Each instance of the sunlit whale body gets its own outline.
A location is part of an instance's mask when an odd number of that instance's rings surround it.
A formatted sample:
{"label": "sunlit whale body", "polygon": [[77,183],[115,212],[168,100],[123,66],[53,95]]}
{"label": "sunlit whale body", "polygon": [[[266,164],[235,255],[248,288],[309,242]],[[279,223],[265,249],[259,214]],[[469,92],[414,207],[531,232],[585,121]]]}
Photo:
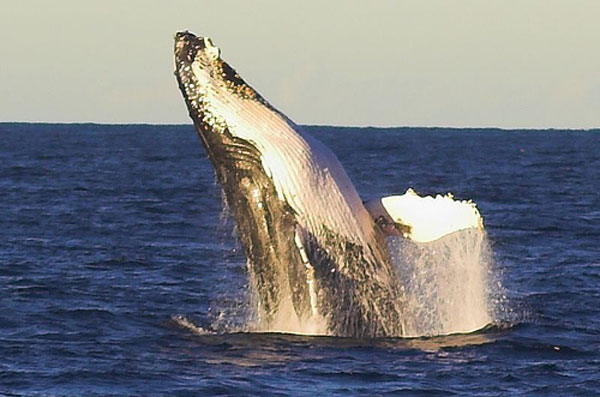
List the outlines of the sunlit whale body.
{"label": "sunlit whale body", "polygon": [[[216,175],[223,189],[226,202],[236,222],[239,236],[247,257],[249,273],[256,292],[260,317],[264,330],[275,330],[323,333],[342,336],[398,336],[403,334],[403,288],[399,283],[387,252],[382,232],[364,206],[352,183],[335,155],[326,147],[273,107],[242,79],[220,56],[220,50],[207,38],[198,37],[188,32],[180,32],[175,35],[175,75],[197,131],[215,168]],[[316,323],[323,324],[315,329],[307,325]],[[286,326],[292,320],[296,325]]]}

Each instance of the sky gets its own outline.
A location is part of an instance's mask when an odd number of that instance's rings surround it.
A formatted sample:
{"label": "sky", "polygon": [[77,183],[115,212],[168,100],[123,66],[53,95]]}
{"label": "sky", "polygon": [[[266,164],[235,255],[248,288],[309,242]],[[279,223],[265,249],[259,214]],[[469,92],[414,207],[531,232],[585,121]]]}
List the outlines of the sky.
{"label": "sky", "polygon": [[85,122],[114,123],[191,123],[173,75],[173,34],[180,29],[209,37],[221,48],[223,58],[272,104],[300,124],[356,126],[420,126],[534,128],[599,128],[600,120],[600,0],[419,0],[415,1],[387,0],[360,1],[348,0],[238,0],[203,1],[199,0],[42,0],[1,0],[0,27],[0,121]]}

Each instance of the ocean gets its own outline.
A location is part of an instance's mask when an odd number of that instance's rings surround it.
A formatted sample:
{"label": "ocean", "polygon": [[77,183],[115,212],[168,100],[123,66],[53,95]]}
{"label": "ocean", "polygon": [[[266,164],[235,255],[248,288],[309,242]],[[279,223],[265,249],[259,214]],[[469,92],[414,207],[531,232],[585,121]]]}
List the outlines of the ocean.
{"label": "ocean", "polygon": [[410,187],[422,195],[452,192],[457,200],[473,199],[482,214],[491,252],[489,289],[494,321],[476,332],[441,336],[365,339],[250,332],[245,324],[251,317],[251,293],[243,255],[210,164],[192,126],[1,123],[0,134],[0,396],[144,396],[259,395],[263,396],[366,395],[448,396],[599,395],[600,386],[600,131],[398,128],[304,127],[336,153],[363,199],[405,192]]}

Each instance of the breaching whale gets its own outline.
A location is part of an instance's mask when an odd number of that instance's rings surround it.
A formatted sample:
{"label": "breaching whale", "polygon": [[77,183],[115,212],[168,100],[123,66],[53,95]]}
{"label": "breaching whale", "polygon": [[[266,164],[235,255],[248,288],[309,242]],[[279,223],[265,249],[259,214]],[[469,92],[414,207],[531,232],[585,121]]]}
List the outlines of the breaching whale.
{"label": "breaching whale", "polygon": [[407,236],[411,228],[394,222],[403,217],[380,214],[389,207],[371,204],[368,211],[355,188],[333,152],[276,109],[242,79],[237,72],[222,59],[220,50],[209,38],[199,37],[187,31],[175,34],[175,74],[191,118],[224,192],[225,203],[236,221],[237,231],[246,255],[249,273],[256,295],[259,317],[264,330],[319,333],[355,337],[402,336],[406,311],[404,288],[400,283],[385,244],[385,229],[392,225]]}

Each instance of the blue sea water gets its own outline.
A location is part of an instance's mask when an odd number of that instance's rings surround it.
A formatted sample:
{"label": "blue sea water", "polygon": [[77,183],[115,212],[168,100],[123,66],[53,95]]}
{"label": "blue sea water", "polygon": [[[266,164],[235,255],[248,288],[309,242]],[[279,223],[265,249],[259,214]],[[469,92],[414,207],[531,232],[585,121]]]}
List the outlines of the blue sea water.
{"label": "blue sea water", "polygon": [[[237,332],[245,319],[247,294],[245,260],[222,209],[221,193],[203,149],[191,126],[17,124],[5,123],[0,128],[0,395],[14,396],[231,395],[451,395],[494,396],[517,395],[599,395],[600,386],[600,131],[507,131],[491,129],[459,129],[306,127],[335,151],[363,198],[404,192],[408,186],[423,194],[453,192],[456,198],[475,200],[483,216],[494,254],[493,272],[497,275],[506,298],[498,323],[474,334],[427,338],[360,339]],[[218,330],[204,335],[180,324],[182,318],[199,328]]]}

